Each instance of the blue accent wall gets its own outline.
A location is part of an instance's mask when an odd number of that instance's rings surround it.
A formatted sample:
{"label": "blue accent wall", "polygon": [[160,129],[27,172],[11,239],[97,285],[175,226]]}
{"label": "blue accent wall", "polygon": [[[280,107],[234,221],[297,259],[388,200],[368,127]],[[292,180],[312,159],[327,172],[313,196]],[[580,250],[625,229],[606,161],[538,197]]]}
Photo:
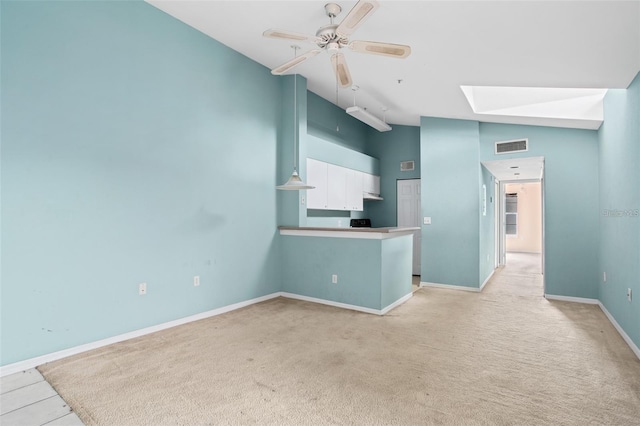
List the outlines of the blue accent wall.
{"label": "blue accent wall", "polygon": [[421,198],[422,214],[432,218],[432,225],[422,225],[421,280],[425,282],[479,288],[481,282],[479,276],[480,237],[479,222],[480,208],[478,200],[480,166],[479,157],[479,122],[427,117],[421,117],[420,149],[422,183]]}
{"label": "blue accent wall", "polygon": [[[5,2],[1,2],[2,94],[1,188],[2,192],[1,361],[2,365],[124,333],[279,291],[281,280],[276,214],[277,146],[280,127],[281,82],[270,71],[144,2]],[[138,296],[138,283],[147,282],[148,295]],[[193,275],[200,275],[201,286],[193,287]]]}
{"label": "blue accent wall", "polygon": [[[545,289],[547,294],[587,298],[597,298],[598,254],[599,237],[598,200],[598,136],[596,131],[560,128],[486,123],[480,123],[480,161],[499,160],[513,158],[543,156],[545,160]],[[529,150],[523,153],[495,155],[494,142],[528,138]]]}
{"label": "blue accent wall", "polygon": [[[480,172],[480,179],[479,200],[480,206],[479,225],[480,229],[479,244],[479,265],[481,285],[493,273],[495,264],[495,191],[494,178],[486,168],[482,166]],[[486,200],[483,201],[483,184],[486,189]],[[483,204],[486,208],[486,213],[483,215]]]}
{"label": "blue accent wall", "polygon": [[[367,153],[379,159],[380,163],[381,189],[381,194],[383,201],[365,201],[365,206],[374,226],[380,227],[397,226],[397,179],[413,179],[420,178],[420,126],[407,126],[393,125],[392,130],[387,132],[379,132],[374,129],[369,129],[367,144]],[[400,161],[415,161],[415,167],[414,171],[400,171]]]}
{"label": "blue accent wall", "polygon": [[358,152],[364,153],[366,149],[369,126],[351,116],[346,114],[345,110],[315,94],[310,92],[307,99],[308,118],[308,133],[321,139],[327,140],[342,146]]}
{"label": "blue accent wall", "polygon": [[[599,299],[638,347],[640,347],[640,218],[638,214],[640,206],[640,75],[638,74],[628,89],[610,89],[605,97],[604,114],[604,122],[599,131],[599,145],[600,167],[599,173],[600,195],[599,213],[600,265],[598,272]],[[633,297],[631,303],[626,299],[627,288],[632,288]],[[603,272],[607,273],[607,281],[603,283]]]}

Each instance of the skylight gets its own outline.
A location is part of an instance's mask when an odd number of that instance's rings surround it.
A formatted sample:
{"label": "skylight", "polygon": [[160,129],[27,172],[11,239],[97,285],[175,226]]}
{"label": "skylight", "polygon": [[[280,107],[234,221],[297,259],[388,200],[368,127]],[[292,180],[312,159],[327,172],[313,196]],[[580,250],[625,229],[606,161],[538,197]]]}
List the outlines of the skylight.
{"label": "skylight", "polygon": [[603,99],[608,89],[547,88],[529,87],[470,86],[460,86],[474,112],[478,114],[541,118],[596,121],[601,123],[603,119]]}

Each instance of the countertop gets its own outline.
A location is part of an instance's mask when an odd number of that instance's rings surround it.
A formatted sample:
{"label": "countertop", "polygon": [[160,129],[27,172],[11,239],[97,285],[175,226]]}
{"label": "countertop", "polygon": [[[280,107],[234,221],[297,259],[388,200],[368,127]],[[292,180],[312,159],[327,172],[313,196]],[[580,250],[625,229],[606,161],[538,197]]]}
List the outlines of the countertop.
{"label": "countertop", "polygon": [[280,226],[279,229],[282,230],[310,231],[325,231],[348,232],[359,232],[382,233],[392,233],[399,232],[416,231],[422,229],[419,227],[390,227],[368,228],[361,228],[341,227],[337,228],[323,227],[302,227]]}
{"label": "countertop", "polygon": [[304,237],[318,237],[341,238],[367,239],[382,240],[410,235],[422,228],[418,227],[391,227],[369,228],[351,228],[303,227],[280,226],[279,231],[281,235]]}

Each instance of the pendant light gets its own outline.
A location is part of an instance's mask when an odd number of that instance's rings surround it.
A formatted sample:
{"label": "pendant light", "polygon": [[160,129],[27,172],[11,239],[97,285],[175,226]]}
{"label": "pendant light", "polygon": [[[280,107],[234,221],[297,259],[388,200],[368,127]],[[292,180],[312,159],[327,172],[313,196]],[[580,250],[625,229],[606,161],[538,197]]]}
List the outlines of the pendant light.
{"label": "pendant light", "polygon": [[[298,134],[297,111],[297,74],[294,74],[294,117],[293,124],[294,122],[293,147],[293,173],[286,183],[282,185],[276,186],[276,189],[281,190],[299,190],[314,189],[315,187],[304,183],[297,173],[297,154]],[[297,50],[300,46],[291,45],[294,50],[294,60],[297,55]]]}

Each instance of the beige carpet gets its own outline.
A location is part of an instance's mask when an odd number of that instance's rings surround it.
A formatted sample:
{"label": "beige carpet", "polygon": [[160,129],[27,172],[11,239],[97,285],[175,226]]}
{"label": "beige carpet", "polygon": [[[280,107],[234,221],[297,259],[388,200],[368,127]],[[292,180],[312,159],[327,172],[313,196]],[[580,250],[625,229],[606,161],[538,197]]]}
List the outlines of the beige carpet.
{"label": "beige carpet", "polygon": [[421,289],[406,303],[383,317],[281,298],[222,315],[124,342],[39,367],[40,371],[87,424],[114,425],[301,424],[433,424],[470,425],[478,424],[629,425],[640,423],[640,363],[597,306],[548,301],[542,298],[540,275],[509,271],[509,267],[498,273],[482,294],[438,289]]}

